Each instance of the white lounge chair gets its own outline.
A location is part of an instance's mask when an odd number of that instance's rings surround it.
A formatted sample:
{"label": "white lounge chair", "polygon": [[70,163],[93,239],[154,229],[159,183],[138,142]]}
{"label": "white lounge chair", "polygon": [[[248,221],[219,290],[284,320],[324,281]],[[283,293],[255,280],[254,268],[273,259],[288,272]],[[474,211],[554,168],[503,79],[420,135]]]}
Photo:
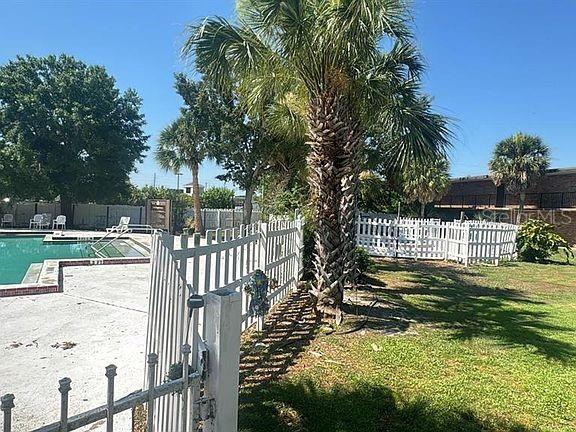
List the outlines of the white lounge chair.
{"label": "white lounge chair", "polygon": [[31,220],[30,218],[29,228],[31,229],[36,228],[40,229],[42,227],[43,219],[44,221],[44,216],[41,214],[35,214],[33,218]]}
{"label": "white lounge chair", "polygon": [[121,232],[121,233],[129,231],[129,229],[130,217],[121,217],[119,222],[118,225],[106,229],[107,232]]}
{"label": "white lounge chair", "polygon": [[52,225],[52,229],[56,229],[60,228],[62,229],[66,229],[66,216],[64,215],[59,215],[53,221]]}
{"label": "white lounge chair", "polygon": [[1,226],[4,227],[4,225],[8,225],[9,224],[12,229],[14,226],[14,218],[13,214],[4,214],[1,221]]}

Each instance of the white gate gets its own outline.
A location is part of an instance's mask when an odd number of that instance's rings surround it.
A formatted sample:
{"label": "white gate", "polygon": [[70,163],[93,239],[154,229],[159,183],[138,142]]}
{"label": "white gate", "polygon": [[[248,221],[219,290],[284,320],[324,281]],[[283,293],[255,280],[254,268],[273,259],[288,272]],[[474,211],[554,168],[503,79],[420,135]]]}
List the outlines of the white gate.
{"label": "white gate", "polygon": [[[161,382],[171,365],[179,361],[181,346],[187,343],[192,347],[191,361],[193,370],[202,371],[202,349],[212,326],[202,309],[189,309],[187,302],[189,298],[197,302],[209,292],[235,291],[239,294],[241,311],[237,322],[227,323],[243,331],[259,321],[248,313],[250,295],[242,289],[257,268],[267,274],[272,285],[267,299],[273,305],[287,295],[297,286],[302,270],[302,222],[297,220],[255,224],[224,230],[220,229],[207,231],[204,240],[199,235],[175,237],[164,233],[155,234],[151,247],[152,258],[151,287],[147,344],[147,352],[158,352],[157,383]],[[237,378],[232,377],[226,392],[234,395],[236,406],[228,406],[226,410],[220,407],[222,394],[201,395],[194,388],[190,397],[190,430],[194,431],[199,422],[209,419],[214,422],[218,421],[217,417],[237,408]],[[186,408],[180,398],[166,396],[157,403],[154,420],[155,430],[162,432],[175,432]],[[235,361],[237,374],[237,353],[231,352],[218,359],[219,366]],[[208,352],[208,364],[213,356]],[[217,408],[210,407],[213,402]]]}

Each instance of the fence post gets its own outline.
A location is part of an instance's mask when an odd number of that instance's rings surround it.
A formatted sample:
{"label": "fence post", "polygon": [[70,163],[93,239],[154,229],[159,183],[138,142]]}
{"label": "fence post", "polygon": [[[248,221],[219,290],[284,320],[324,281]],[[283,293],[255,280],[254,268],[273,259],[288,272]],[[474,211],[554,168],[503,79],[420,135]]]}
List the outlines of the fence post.
{"label": "fence post", "polygon": [[67,432],[68,428],[67,424],[68,420],[68,394],[71,389],[71,379],[66,377],[59,380],[59,391],[61,394],[61,399],[60,422],[60,432]]}
{"label": "fence post", "polygon": [[205,330],[206,345],[209,353],[208,371],[204,386],[205,396],[212,406],[210,419],[204,422],[204,432],[237,432],[238,404],[239,362],[241,324],[241,294],[231,290],[220,289],[206,294],[206,302],[205,307],[206,321],[211,323]]}
{"label": "fence post", "polygon": [[188,424],[188,397],[190,392],[189,387],[189,376],[190,370],[188,370],[189,366],[189,358],[191,351],[190,345],[186,343],[182,346],[181,351],[183,359],[183,385],[182,396],[181,419],[181,432],[186,432]]}
{"label": "fence post", "polygon": [[11,426],[11,410],[15,407],[14,402],[15,396],[12,394],[4,394],[0,399],[1,402],[0,407],[4,414],[3,415],[4,421],[3,432],[11,432],[12,427]]}
{"label": "fence post", "polygon": [[297,246],[296,244],[297,252],[297,268],[296,279],[298,283],[303,276],[303,240],[304,242],[303,233],[303,220],[299,217],[295,220],[295,225],[297,229]]}
{"label": "fence post", "polygon": [[260,222],[259,250],[258,263],[258,267],[264,272],[266,272],[267,259],[268,231],[268,223]]}
{"label": "fence post", "polygon": [[106,367],[106,371],[105,375],[108,379],[107,388],[107,415],[106,432],[113,432],[114,410],[114,378],[117,374],[116,371],[117,367],[113,364]]}
{"label": "fence post", "polygon": [[147,360],[148,364],[148,392],[147,415],[147,432],[154,432],[154,393],[156,377],[156,368],[158,361],[158,355],[154,353],[150,353]]}

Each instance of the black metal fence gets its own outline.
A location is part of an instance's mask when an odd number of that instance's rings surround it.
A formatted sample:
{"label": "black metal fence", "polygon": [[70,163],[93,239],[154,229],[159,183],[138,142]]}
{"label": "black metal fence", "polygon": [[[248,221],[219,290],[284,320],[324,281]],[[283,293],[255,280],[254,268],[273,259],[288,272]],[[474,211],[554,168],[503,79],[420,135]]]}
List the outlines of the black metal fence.
{"label": "black metal fence", "polygon": [[[526,193],[525,206],[528,207],[545,209],[562,208],[576,208],[576,191],[574,192],[531,193]],[[496,194],[474,194],[472,195],[448,195],[442,198],[436,206],[452,208],[493,208],[497,207]],[[506,194],[504,198],[504,203],[503,207],[518,206],[519,202],[519,195]]]}

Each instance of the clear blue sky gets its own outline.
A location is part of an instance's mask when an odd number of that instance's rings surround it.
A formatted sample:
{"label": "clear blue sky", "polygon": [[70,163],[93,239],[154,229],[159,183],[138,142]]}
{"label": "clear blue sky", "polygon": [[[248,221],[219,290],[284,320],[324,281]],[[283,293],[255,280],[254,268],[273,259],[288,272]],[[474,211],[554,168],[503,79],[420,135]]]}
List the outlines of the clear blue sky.
{"label": "clear blue sky", "polygon": [[[517,131],[540,135],[551,148],[553,167],[576,166],[576,115],[574,105],[576,98],[576,0],[414,0],[415,28],[419,44],[429,66],[425,79],[425,89],[434,96],[438,110],[456,120],[454,147],[451,155],[453,176],[484,174],[492,147],[499,140]],[[173,73],[179,71],[193,72],[192,66],[183,63],[179,58],[184,26],[208,15],[233,16],[233,0],[143,1],[36,1],[16,2],[0,0],[0,65],[20,54],[46,55],[64,53],[73,55],[87,63],[103,65],[116,79],[120,89],[135,88],[143,99],[143,111],[147,120],[146,130],[151,136],[149,143],[153,150],[160,129],[177,116],[181,101],[173,89]],[[156,173],[156,183],[175,188],[176,177],[157,168],[150,151],[148,157],[131,179],[139,185],[151,184]],[[216,184],[215,176],[221,171],[214,164],[205,163],[201,172],[201,183]],[[189,173],[185,172],[182,183],[189,181]]]}

